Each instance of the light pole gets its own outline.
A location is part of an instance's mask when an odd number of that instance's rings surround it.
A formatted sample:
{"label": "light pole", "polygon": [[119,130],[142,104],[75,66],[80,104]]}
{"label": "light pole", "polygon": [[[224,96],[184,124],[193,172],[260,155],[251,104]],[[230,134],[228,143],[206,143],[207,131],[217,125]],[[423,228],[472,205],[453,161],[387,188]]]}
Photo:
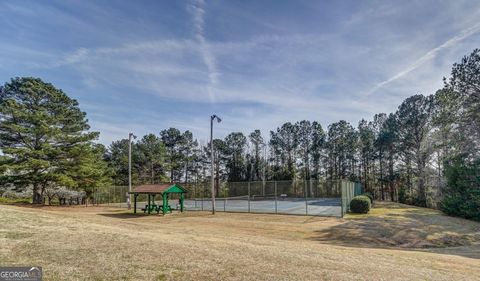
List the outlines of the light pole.
{"label": "light pole", "polygon": [[211,144],[211,186],[212,206],[212,214],[215,214],[215,192],[214,173],[214,154],[213,135],[213,121],[216,119],[219,124],[221,122],[221,118],[220,118],[215,114],[211,116],[211,132],[210,136]]}
{"label": "light pole", "polygon": [[128,209],[131,209],[131,195],[130,193],[132,188],[131,187],[131,150],[132,138],[135,139],[136,139],[136,137],[133,133],[129,133],[129,137],[128,139],[129,143],[128,150],[128,176],[129,186],[127,196],[127,205]]}
{"label": "light pole", "polygon": [[262,170],[263,174],[262,176],[263,184],[263,194],[264,198],[266,195],[265,191],[266,183],[266,173],[267,155],[267,144],[264,144],[263,147],[264,152],[264,156],[263,171]]}

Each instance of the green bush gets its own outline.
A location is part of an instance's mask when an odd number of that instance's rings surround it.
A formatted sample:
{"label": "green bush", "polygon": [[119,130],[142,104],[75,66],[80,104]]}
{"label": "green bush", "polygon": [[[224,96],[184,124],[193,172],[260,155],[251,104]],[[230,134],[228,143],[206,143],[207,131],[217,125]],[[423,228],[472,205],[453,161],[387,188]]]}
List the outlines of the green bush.
{"label": "green bush", "polygon": [[362,195],[358,195],[360,196],[355,196],[350,203],[350,211],[354,213],[368,213],[371,207],[371,201],[369,197]]}
{"label": "green bush", "polygon": [[465,163],[460,160],[458,160],[446,166],[447,187],[445,188],[444,197],[440,204],[440,209],[447,214],[450,215],[462,217],[469,219],[480,221],[480,177],[478,176],[480,173],[480,163]]}
{"label": "green bush", "polygon": [[373,204],[373,196],[370,192],[366,192],[361,195],[368,197],[370,201],[371,204]]}

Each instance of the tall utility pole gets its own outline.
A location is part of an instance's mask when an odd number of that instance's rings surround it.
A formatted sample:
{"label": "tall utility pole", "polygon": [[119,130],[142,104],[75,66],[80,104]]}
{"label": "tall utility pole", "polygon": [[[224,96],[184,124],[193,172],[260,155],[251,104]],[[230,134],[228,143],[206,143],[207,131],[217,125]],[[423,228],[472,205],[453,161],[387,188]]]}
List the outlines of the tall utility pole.
{"label": "tall utility pole", "polygon": [[211,116],[211,132],[210,136],[211,148],[211,187],[212,207],[212,214],[215,214],[215,191],[214,172],[214,154],[213,135],[213,121],[216,119],[219,124],[221,122],[221,118],[220,118],[215,114]]}
{"label": "tall utility pole", "polygon": [[129,133],[128,142],[129,140],[128,153],[128,176],[129,186],[127,196],[127,205],[128,209],[131,209],[131,196],[130,192],[132,191],[131,170],[131,150],[132,138],[135,139],[136,139],[136,137],[133,133]]}

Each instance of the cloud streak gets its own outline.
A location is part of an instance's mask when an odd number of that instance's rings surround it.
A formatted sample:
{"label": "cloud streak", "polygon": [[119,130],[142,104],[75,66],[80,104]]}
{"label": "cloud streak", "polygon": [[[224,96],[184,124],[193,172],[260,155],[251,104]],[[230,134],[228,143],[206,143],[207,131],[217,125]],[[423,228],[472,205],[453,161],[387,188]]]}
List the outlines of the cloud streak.
{"label": "cloud streak", "polygon": [[[103,143],[128,135],[128,131],[156,133],[171,126],[192,130],[198,138],[208,137],[210,114],[214,111],[225,119],[218,127],[219,138],[230,131],[250,132],[254,129],[273,130],[283,122],[306,119],[319,121],[324,127],[343,118],[355,125],[362,118],[371,118],[374,113],[393,111],[404,98],[418,92],[429,94],[442,86],[441,77],[447,75],[453,63],[479,45],[479,27],[480,3],[466,2],[467,7],[451,2],[410,2],[403,5],[390,1],[382,9],[363,1],[359,6],[336,2],[296,3],[281,1],[271,5],[264,1],[209,2],[190,0],[186,2],[145,2],[142,6],[128,1],[115,7],[101,3],[59,2],[55,5],[45,3],[33,7],[26,1],[7,3],[20,9],[3,8],[8,12],[0,19],[0,23],[12,29],[0,29],[0,76],[5,81],[14,76],[37,76],[57,86],[79,101],[82,109],[87,111],[92,127],[102,131],[101,139]],[[433,4],[439,11],[430,12]]]}
{"label": "cloud streak", "polygon": [[216,59],[211,50],[209,44],[206,39],[204,30],[205,22],[204,18],[206,13],[205,6],[205,2],[202,0],[193,0],[189,6],[189,10],[191,14],[193,19],[194,35],[196,39],[200,45],[200,51],[204,62],[208,70],[208,74],[209,84],[207,87],[209,96],[211,102],[215,102],[215,95],[214,90],[215,86],[218,82],[220,74],[217,68],[216,63]]}
{"label": "cloud streak", "polygon": [[423,65],[428,61],[436,57],[438,53],[444,49],[449,48],[455,45],[461,41],[471,36],[480,31],[480,22],[474,25],[463,30],[458,34],[446,41],[442,44],[430,50],[422,56],[416,60],[410,65],[405,69],[397,73],[393,76],[381,82],[376,85],[369,91],[368,91],[367,95],[372,95],[381,88],[388,84],[401,78]]}

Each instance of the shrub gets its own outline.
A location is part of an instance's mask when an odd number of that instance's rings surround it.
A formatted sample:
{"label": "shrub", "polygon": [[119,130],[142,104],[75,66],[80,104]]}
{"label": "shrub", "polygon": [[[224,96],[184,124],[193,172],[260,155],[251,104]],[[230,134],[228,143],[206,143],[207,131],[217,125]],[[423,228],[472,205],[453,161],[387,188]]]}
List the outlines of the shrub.
{"label": "shrub", "polygon": [[368,197],[370,201],[371,204],[373,204],[373,196],[370,192],[366,192],[361,195]]}
{"label": "shrub", "polygon": [[369,197],[362,195],[358,196],[355,196],[350,203],[350,211],[354,213],[368,213],[371,207],[371,201]]}
{"label": "shrub", "polygon": [[480,173],[480,162],[476,163],[465,163],[462,161],[458,160],[446,166],[446,176],[448,182],[444,192],[444,197],[440,204],[440,209],[447,214],[450,215],[462,217],[469,219],[480,221],[480,177],[478,176]]}

